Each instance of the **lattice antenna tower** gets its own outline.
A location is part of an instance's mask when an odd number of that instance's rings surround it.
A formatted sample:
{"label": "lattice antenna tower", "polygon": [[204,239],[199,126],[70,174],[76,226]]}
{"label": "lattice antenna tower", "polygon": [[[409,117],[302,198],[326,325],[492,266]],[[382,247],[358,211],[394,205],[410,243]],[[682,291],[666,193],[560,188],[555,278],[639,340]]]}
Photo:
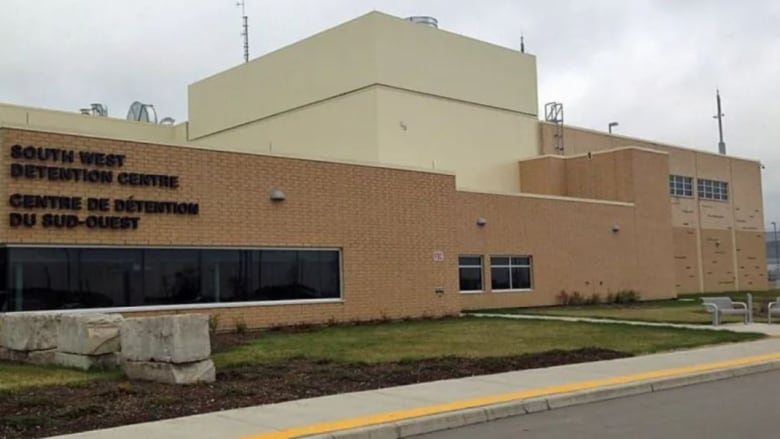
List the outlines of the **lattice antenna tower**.
{"label": "lattice antenna tower", "polygon": [[246,0],[239,0],[236,5],[241,8],[242,14],[242,30],[241,35],[243,38],[243,43],[244,61],[245,63],[249,61],[249,32],[248,17],[246,14]]}
{"label": "lattice antenna tower", "polygon": [[564,133],[563,126],[564,120],[563,103],[551,102],[545,105],[545,121],[555,124],[554,138],[555,150],[557,154],[564,154]]}

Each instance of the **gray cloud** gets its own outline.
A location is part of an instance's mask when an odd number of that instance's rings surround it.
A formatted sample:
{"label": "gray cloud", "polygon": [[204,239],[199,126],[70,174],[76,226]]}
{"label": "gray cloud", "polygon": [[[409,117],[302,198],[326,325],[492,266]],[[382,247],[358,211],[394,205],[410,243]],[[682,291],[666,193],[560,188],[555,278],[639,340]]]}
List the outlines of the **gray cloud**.
{"label": "gray cloud", "polygon": [[[780,95],[780,1],[756,0],[747,7],[741,2],[693,0],[594,1],[490,0],[475,2],[436,0],[301,0],[269,1],[247,0],[253,58],[375,9],[397,15],[436,15],[445,29],[505,46],[519,47],[520,35],[525,34],[529,51],[538,56],[541,104],[554,100],[564,102],[568,123],[604,130],[608,121],[618,120],[623,134],[715,151],[718,131],[714,119],[714,89],[720,87],[724,99],[726,140],[731,154],[761,160],[766,166],[764,181],[766,221],[780,220],[780,124],[780,108],[776,103]],[[73,111],[92,102],[108,103],[112,116],[123,117],[130,102],[137,99],[155,104],[161,114],[186,119],[186,85],[241,62],[240,12],[232,0],[191,1],[181,0],[96,1],[92,0],[4,0],[0,29],[0,101]]]}

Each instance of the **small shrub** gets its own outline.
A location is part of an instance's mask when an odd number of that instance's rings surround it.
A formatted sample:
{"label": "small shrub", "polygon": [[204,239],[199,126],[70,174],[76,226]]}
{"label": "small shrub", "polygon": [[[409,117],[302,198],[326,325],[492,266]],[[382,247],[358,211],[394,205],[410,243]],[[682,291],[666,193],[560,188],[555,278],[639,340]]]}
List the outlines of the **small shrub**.
{"label": "small shrub", "polygon": [[243,318],[239,318],[234,321],[235,326],[235,329],[236,333],[242,335],[246,333],[248,328],[247,324]]}
{"label": "small shrub", "polygon": [[209,331],[211,334],[215,334],[219,326],[220,318],[219,314],[210,314],[209,317],[208,321]]}
{"label": "small shrub", "polygon": [[559,304],[563,306],[569,305],[570,298],[568,294],[565,290],[561,290],[561,291],[556,297]]}
{"label": "small shrub", "polygon": [[601,303],[601,299],[600,294],[596,293],[593,293],[587,300],[586,304],[589,305],[597,305]]}
{"label": "small shrub", "polygon": [[619,304],[633,304],[639,302],[640,298],[640,294],[632,290],[625,290],[617,293],[614,299],[614,303]]}
{"label": "small shrub", "polygon": [[605,299],[604,303],[609,304],[614,304],[615,302],[616,295],[612,293],[608,293],[605,298]]}
{"label": "small shrub", "polygon": [[577,306],[581,306],[585,304],[586,302],[586,297],[577,291],[574,291],[571,295],[569,299],[569,305]]}

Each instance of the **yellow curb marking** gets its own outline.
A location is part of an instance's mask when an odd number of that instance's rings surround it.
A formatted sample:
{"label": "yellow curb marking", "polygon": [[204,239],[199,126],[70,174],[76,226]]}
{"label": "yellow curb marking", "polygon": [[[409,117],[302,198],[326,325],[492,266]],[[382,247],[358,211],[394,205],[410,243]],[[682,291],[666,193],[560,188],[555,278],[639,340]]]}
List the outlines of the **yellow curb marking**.
{"label": "yellow curb marking", "polygon": [[473,408],[500,403],[585,390],[646,380],[671,377],[738,366],[744,366],[774,360],[780,360],[780,353],[775,353],[718,362],[641,373],[528,390],[512,392],[412,409],[402,410],[347,419],[299,427],[295,427],[279,431],[246,436],[242,439],[288,439],[370,426],[464,409]]}

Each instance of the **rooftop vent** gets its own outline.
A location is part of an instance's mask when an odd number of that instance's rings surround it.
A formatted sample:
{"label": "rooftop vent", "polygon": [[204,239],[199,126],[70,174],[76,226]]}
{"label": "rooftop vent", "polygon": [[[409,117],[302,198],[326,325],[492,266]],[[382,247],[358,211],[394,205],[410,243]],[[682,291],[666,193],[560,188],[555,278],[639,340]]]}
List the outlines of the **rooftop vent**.
{"label": "rooftop vent", "polygon": [[412,16],[405,19],[411,22],[428,26],[434,28],[438,29],[438,21],[435,17],[429,16]]}
{"label": "rooftop vent", "polygon": [[92,103],[89,108],[81,108],[79,111],[81,114],[102,117],[108,117],[108,108],[106,105],[98,103]]}

